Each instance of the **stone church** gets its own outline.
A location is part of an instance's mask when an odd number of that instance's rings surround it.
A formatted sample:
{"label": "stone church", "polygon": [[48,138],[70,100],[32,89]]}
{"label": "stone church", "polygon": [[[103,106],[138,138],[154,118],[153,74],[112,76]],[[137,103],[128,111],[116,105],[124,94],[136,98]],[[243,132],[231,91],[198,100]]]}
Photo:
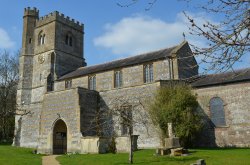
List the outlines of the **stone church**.
{"label": "stone church", "polygon": [[[29,111],[29,115],[15,116],[15,134],[14,145],[19,146],[37,148],[38,153],[48,153],[46,154],[73,152],[84,153],[102,153],[106,151],[110,129],[100,135],[97,130],[97,113],[111,108],[114,101],[118,99],[129,102],[139,100],[144,103],[152,99],[157,88],[167,85],[172,80],[185,80],[198,76],[198,65],[187,42],[185,41],[176,46],[105,63],[91,66],[87,66],[83,55],[84,35],[84,25],[56,11],[39,18],[39,11],[35,8],[27,8],[24,10],[23,25],[22,52],[20,56],[20,80],[17,93],[17,102],[19,109]],[[226,146],[249,147],[250,141],[250,70],[238,70],[236,77],[234,73],[227,73],[204,76],[189,84],[193,86],[193,92],[197,94],[201,110],[204,114],[204,118],[208,124],[200,141],[202,146]],[[133,127],[133,133],[137,142],[133,142],[140,148],[151,148],[158,147],[160,143],[157,131],[152,124],[146,128],[136,123]],[[127,151],[128,141],[127,131],[120,121],[112,125],[112,131],[116,133],[116,139],[117,151]],[[136,118],[139,112],[145,113],[143,108],[135,108],[131,116]],[[145,117],[136,119],[141,122]],[[101,125],[106,122],[102,120]]]}

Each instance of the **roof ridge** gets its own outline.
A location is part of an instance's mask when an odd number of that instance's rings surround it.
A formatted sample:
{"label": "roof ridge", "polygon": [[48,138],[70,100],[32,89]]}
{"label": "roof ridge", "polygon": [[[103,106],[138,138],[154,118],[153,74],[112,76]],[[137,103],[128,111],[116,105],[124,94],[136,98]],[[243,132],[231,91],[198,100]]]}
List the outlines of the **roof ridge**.
{"label": "roof ridge", "polygon": [[193,87],[198,87],[214,85],[218,84],[235,83],[233,82],[246,81],[246,80],[249,81],[250,79],[250,73],[249,75],[250,68],[243,68],[236,70],[222,73],[218,73],[214,74],[202,75],[204,76],[200,78],[192,82],[191,82]]}
{"label": "roof ridge", "polygon": [[122,60],[124,60],[132,58],[136,58],[136,57],[150,54],[166,50],[171,49],[173,49],[179,46],[180,45],[174,45],[176,46],[172,46],[167,48],[163,48],[156,50],[152,51],[139,54],[130,56],[128,57],[121,58],[113,60],[98,64],[91,65],[89,66],[85,66],[77,68],[76,70],[80,69],[87,68],[95,66],[108,64],[114,62]]}
{"label": "roof ridge", "polygon": [[229,71],[222,72],[216,73],[206,74],[202,76],[214,76],[218,75],[225,74],[235,73],[243,71],[250,71],[250,67],[246,68],[243,68]]}

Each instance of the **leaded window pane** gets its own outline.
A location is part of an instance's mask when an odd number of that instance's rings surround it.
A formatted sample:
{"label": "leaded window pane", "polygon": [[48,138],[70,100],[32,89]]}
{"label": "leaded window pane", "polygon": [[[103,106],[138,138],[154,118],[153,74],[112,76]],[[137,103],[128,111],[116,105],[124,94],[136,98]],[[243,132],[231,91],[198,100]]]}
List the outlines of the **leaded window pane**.
{"label": "leaded window pane", "polygon": [[122,72],[120,71],[115,71],[114,79],[115,78],[114,82],[115,84],[114,83],[115,88],[118,88],[122,86]]}
{"label": "leaded window pane", "polygon": [[210,114],[211,120],[214,124],[216,126],[225,126],[226,124],[225,119],[224,104],[222,99],[218,97],[217,97],[210,99]]}
{"label": "leaded window pane", "polygon": [[144,82],[146,83],[153,82],[153,64],[146,64],[148,65],[144,65]]}

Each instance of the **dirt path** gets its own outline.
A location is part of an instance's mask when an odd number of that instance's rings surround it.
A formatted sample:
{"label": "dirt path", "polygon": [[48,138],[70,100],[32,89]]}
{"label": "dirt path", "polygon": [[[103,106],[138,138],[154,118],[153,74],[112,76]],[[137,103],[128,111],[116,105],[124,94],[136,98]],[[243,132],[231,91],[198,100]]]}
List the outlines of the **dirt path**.
{"label": "dirt path", "polygon": [[60,164],[55,158],[59,156],[60,155],[49,155],[47,156],[43,156],[42,159],[42,165],[60,165]]}

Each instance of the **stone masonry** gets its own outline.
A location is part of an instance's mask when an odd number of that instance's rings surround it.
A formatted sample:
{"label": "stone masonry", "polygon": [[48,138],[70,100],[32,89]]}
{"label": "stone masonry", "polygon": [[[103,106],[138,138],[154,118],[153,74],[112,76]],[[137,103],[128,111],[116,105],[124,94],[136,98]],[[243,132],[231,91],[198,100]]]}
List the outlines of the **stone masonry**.
{"label": "stone masonry", "polygon": [[[147,105],[153,100],[156,90],[174,80],[185,80],[198,76],[198,66],[187,41],[173,47],[160,50],[92,66],[86,66],[83,54],[83,40],[84,28],[82,24],[56,11],[40,18],[37,8],[26,8],[24,12],[23,27],[22,53],[20,57],[20,80],[17,93],[17,103],[20,108],[30,111],[30,115],[16,116],[15,136],[14,145],[26,147],[37,148],[39,153],[52,154],[56,151],[86,153],[102,153],[107,151],[110,135],[115,133],[121,150],[126,151],[128,136],[122,130],[122,125],[115,117],[111,117],[114,122],[106,128],[109,123],[105,118],[100,121],[98,116],[100,112],[105,113],[111,109],[118,99],[133,105],[140,103],[145,106],[135,106],[131,115],[136,122],[133,126],[133,133],[138,139],[137,144],[139,148],[152,148],[159,147],[160,141],[158,130],[152,123],[147,112]],[[205,132],[207,138],[201,137],[201,145],[210,146],[236,146],[245,147],[250,145],[249,136],[250,129],[248,104],[249,82],[219,86],[203,87],[196,86],[193,93],[197,93],[201,111],[209,123],[210,119],[208,101],[215,96],[220,96],[224,101],[226,126],[219,128],[209,127]],[[115,86],[115,76],[116,70],[123,74],[120,76],[121,86]],[[94,83],[95,88],[90,90],[90,83]],[[90,77],[95,77],[94,81],[90,82]]]}

